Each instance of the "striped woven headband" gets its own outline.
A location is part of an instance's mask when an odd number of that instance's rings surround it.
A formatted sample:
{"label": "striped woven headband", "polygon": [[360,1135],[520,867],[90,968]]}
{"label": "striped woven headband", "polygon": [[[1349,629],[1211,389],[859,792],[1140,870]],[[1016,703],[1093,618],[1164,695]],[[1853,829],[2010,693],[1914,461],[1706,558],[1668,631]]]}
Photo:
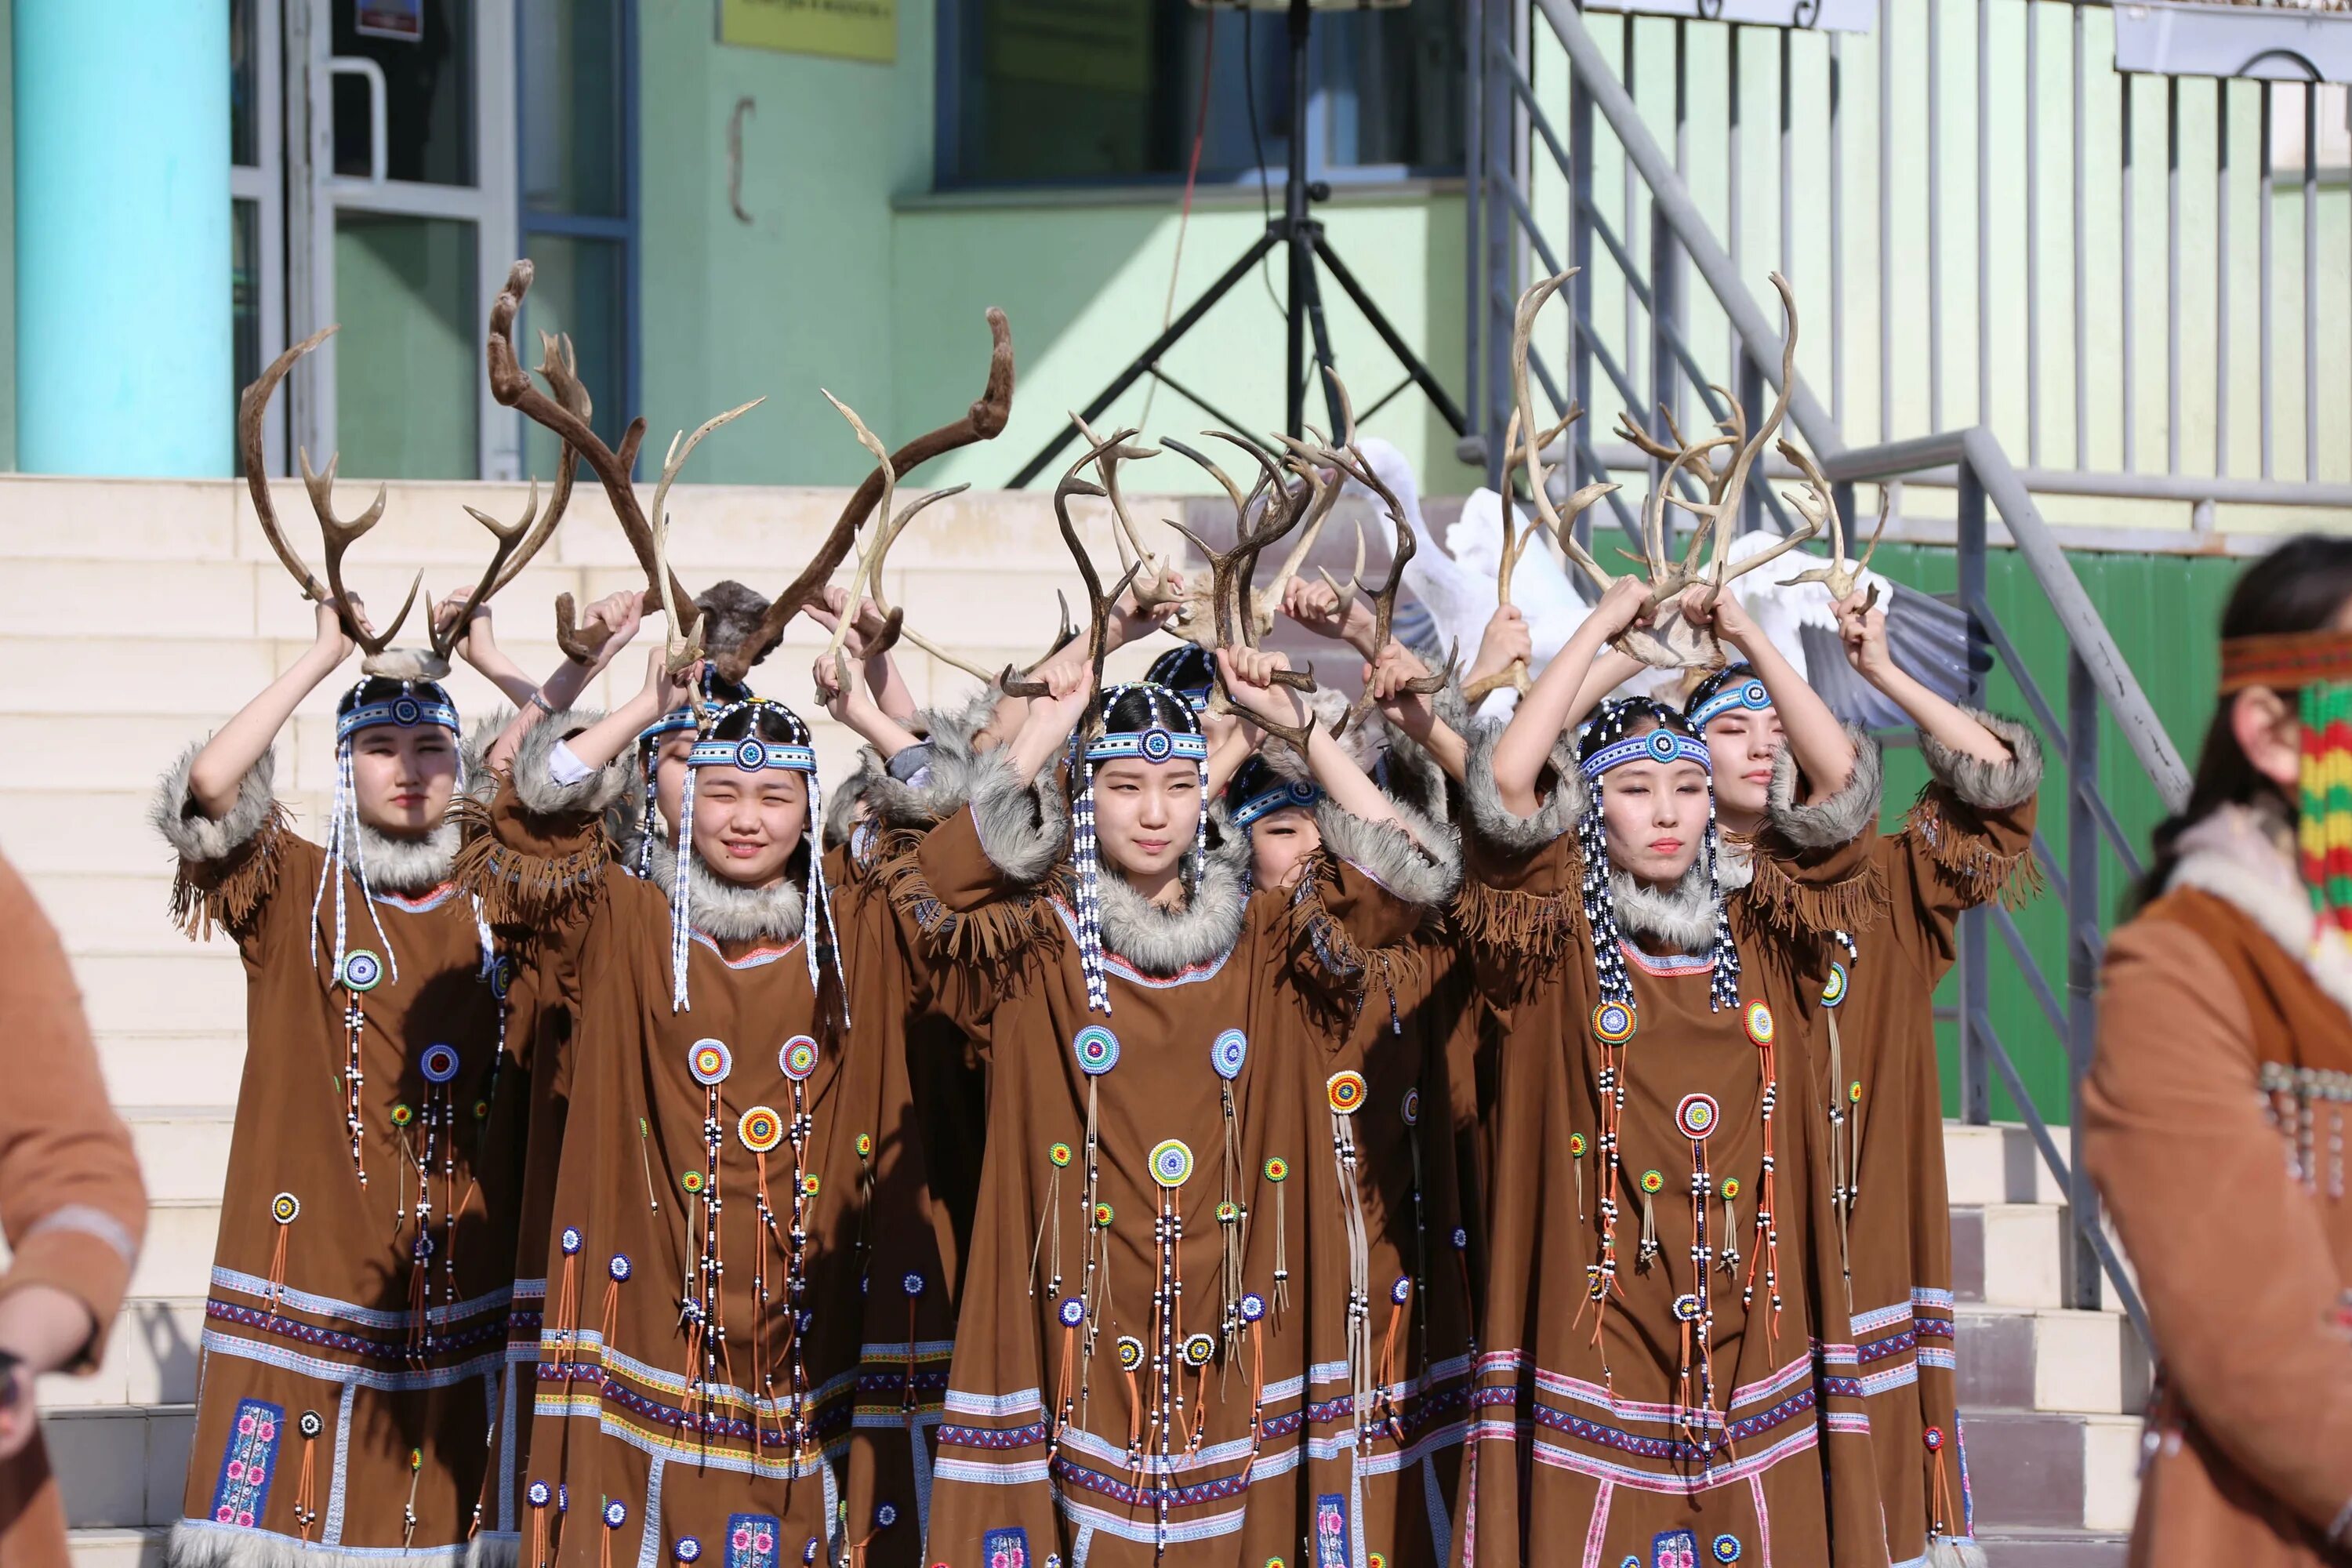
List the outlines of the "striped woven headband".
{"label": "striped woven headband", "polygon": [[1580,771],[1588,780],[1596,779],[1617,767],[1638,762],[1664,763],[1688,760],[1711,772],[1711,755],[1705,743],[1672,730],[1660,728],[1640,735],[1628,737],[1601,747],[1580,763]]}
{"label": "striped woven headband", "polygon": [[690,766],[731,766],[749,772],[775,769],[814,773],[816,767],[815,754],[812,747],[747,737],[738,740],[702,740],[694,744],[688,760]]}
{"label": "striped woven headband", "polygon": [[339,742],[365,728],[389,724],[410,729],[421,723],[436,724],[454,733],[461,733],[458,714],[446,701],[432,701],[405,694],[392,700],[362,705],[341,716],[337,722],[337,739]]}
{"label": "striped woven headband", "polygon": [[2352,632],[2324,629],[2299,633],[2258,635],[2226,639],[2221,643],[2221,695],[2259,686],[2289,691],[2310,684],[2352,681]]}
{"label": "striped woven headband", "polygon": [[1157,763],[1179,757],[1203,763],[1209,754],[1207,742],[1204,736],[1174,731],[1156,726],[1139,731],[1112,731],[1098,736],[1086,747],[1085,757],[1089,763],[1137,757]]}
{"label": "striped woven headband", "polygon": [[1304,781],[1292,781],[1268,789],[1250,798],[1233,812],[1232,819],[1236,828],[1246,828],[1264,816],[1285,807],[1307,807],[1321,800],[1321,791],[1313,784]]}
{"label": "striped woven headband", "polygon": [[1760,679],[1751,678],[1727,683],[1688,716],[1693,726],[1702,731],[1714,719],[1735,710],[1765,710],[1775,705]]}

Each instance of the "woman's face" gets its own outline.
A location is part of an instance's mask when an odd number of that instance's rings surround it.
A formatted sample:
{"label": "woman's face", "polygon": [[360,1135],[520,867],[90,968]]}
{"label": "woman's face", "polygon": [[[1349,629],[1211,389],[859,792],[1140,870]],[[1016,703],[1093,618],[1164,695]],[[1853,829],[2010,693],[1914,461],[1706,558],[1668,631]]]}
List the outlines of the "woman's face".
{"label": "woman's face", "polygon": [[1096,834],[1102,857],[1131,880],[1152,883],[1175,874],[1196,841],[1202,805],[1198,763],[1186,758],[1154,763],[1139,759],[1119,759],[1100,764],[1094,777]]}
{"label": "woman's face", "polygon": [[1708,723],[1704,735],[1710,752],[1718,803],[1727,820],[1743,829],[1765,816],[1775,759],[1783,742],[1783,731],[1775,709],[1753,710],[1741,708],[1718,715]]}
{"label": "woman's face", "polygon": [[[707,868],[728,882],[747,887],[767,887],[781,879],[794,851],[802,846],[807,825],[807,777],[800,772],[770,768],[748,771],[713,764],[695,770],[695,815],[692,831],[693,848]],[[656,776],[657,805],[675,842],[691,737],[666,738]],[[675,755],[668,741],[677,740]]]}
{"label": "woman's face", "polygon": [[455,792],[459,761],[456,737],[436,724],[404,726],[383,724],[362,729],[351,740],[355,806],[359,819],[373,829],[394,837],[414,837],[433,832],[445,819]]}
{"label": "woman's face", "polygon": [[1319,832],[1310,812],[1300,806],[1283,806],[1259,818],[1250,826],[1254,885],[1260,888],[1292,889],[1308,856],[1320,847]]}
{"label": "woman's face", "polygon": [[1645,883],[1667,887],[1678,881],[1693,866],[1704,837],[1708,808],[1708,776],[1696,762],[1653,763],[1644,761],[1623,764],[1607,773],[1600,782],[1604,828],[1612,864]]}

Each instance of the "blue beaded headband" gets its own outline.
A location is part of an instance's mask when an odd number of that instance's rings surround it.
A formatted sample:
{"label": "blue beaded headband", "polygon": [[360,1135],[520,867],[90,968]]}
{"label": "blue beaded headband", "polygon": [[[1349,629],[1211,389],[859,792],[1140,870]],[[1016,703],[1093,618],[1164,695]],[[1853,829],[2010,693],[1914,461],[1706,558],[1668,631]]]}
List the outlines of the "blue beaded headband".
{"label": "blue beaded headband", "polygon": [[436,724],[455,734],[462,732],[457,710],[446,700],[429,700],[407,694],[390,700],[361,705],[338,718],[336,736],[339,744],[362,729],[388,724],[411,729],[422,723]]}
{"label": "blue beaded headband", "polygon": [[698,740],[689,753],[688,763],[690,767],[731,766],[749,772],[784,770],[814,773],[816,768],[815,754],[812,747],[765,741],[753,736],[736,740]]}
{"label": "blue beaded headband", "polygon": [[653,742],[667,734],[694,731],[698,727],[692,707],[688,706],[673,710],[657,719],[640,731],[638,738],[640,743]]}
{"label": "blue beaded headband", "polygon": [[1094,739],[1086,748],[1085,756],[1089,763],[1130,758],[1159,763],[1177,757],[1204,763],[1209,753],[1205,736],[1172,731],[1156,725],[1144,731],[1107,732]]}
{"label": "blue beaded headband", "polygon": [[1582,762],[1580,771],[1588,780],[1595,780],[1614,768],[1638,762],[1666,763],[1681,761],[1692,762],[1711,773],[1711,754],[1704,742],[1662,726],[1644,734],[1628,737],[1601,748]]}
{"label": "blue beaded headband", "polygon": [[1322,793],[1317,786],[1305,781],[1294,781],[1267,789],[1244,802],[1231,814],[1235,828],[1247,828],[1256,821],[1277,810],[1288,807],[1305,808],[1312,805],[1322,798]]}
{"label": "blue beaded headband", "polygon": [[1736,710],[1764,710],[1774,707],[1772,698],[1760,679],[1752,677],[1745,680],[1728,683],[1688,716],[1692,725],[1702,731],[1712,720]]}

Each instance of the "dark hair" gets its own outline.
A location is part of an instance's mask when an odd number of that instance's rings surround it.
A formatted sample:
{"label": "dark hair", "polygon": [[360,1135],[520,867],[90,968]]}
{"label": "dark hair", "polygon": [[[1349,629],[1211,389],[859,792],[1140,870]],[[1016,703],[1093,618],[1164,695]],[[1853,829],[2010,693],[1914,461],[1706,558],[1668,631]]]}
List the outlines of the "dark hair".
{"label": "dark hair", "polygon": [[446,704],[454,712],[456,705],[443,687],[433,680],[399,679],[383,676],[368,676],[346,691],[338,703],[336,712],[339,719],[363,706],[393,701],[406,697],[421,703]]}
{"label": "dark hair", "polygon": [[1737,660],[1708,673],[1693,686],[1684,700],[1682,710],[1685,715],[1693,715],[1725,687],[1738,680],[1743,680],[1753,675],[1753,667],[1743,660]]}
{"label": "dark hair", "polygon": [[1612,700],[1603,703],[1580,731],[1578,744],[1579,760],[1588,759],[1603,747],[1623,739],[1664,728],[1695,740],[1700,738],[1685,714],[1651,698],[1634,697]]}
{"label": "dark hair", "polygon": [[1106,733],[1144,731],[1156,726],[1174,733],[1202,734],[1199,717],[1177,691],[1155,683],[1146,682],[1114,689],[1117,694],[1101,713],[1101,728]]}
{"label": "dark hair", "polygon": [[794,745],[810,745],[812,734],[806,723],[786,705],[770,700],[750,702],[727,712],[710,730],[707,738],[723,741],[736,741],[755,736],[763,742]]}
{"label": "dark hair", "polygon": [[1272,790],[1285,786],[1289,781],[1268,764],[1262,755],[1253,754],[1241,764],[1228,783],[1224,795],[1225,803],[1229,809],[1237,810],[1251,800]]}
{"label": "dark hair", "polygon": [[[2326,627],[2352,596],[2352,539],[2305,533],[2290,538],[2248,567],[2235,584],[2221,615],[2220,635],[2224,641],[2241,637],[2314,631]],[[2200,753],[2189,798],[2180,812],[2162,821],[2152,833],[2150,861],[2143,876],[2125,898],[2126,916],[2160,894],[2178,862],[2177,840],[2187,828],[2224,805],[2272,801],[2293,807],[2273,782],[2255,769],[2238,744],[2231,722],[2234,696],[2218,698]]]}
{"label": "dark hair", "polygon": [[1206,693],[1213,685],[1213,666],[1208,651],[1195,644],[1186,643],[1158,657],[1150,665],[1146,675],[1146,680],[1188,696]]}

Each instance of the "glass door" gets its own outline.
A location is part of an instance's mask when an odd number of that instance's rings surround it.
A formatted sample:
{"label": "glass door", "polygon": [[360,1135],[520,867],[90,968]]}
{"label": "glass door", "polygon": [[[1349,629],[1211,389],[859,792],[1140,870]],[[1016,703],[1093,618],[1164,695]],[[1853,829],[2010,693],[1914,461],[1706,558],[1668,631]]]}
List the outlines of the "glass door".
{"label": "glass door", "polygon": [[[283,0],[286,320],[295,335],[337,321],[342,329],[311,357],[317,369],[289,390],[293,431],[317,461],[339,449],[346,474],[371,479],[513,479],[520,474],[520,422],[489,396],[480,352],[488,309],[516,251],[514,9],[509,5],[457,0]],[[278,0],[248,0],[261,12],[276,11]]]}

